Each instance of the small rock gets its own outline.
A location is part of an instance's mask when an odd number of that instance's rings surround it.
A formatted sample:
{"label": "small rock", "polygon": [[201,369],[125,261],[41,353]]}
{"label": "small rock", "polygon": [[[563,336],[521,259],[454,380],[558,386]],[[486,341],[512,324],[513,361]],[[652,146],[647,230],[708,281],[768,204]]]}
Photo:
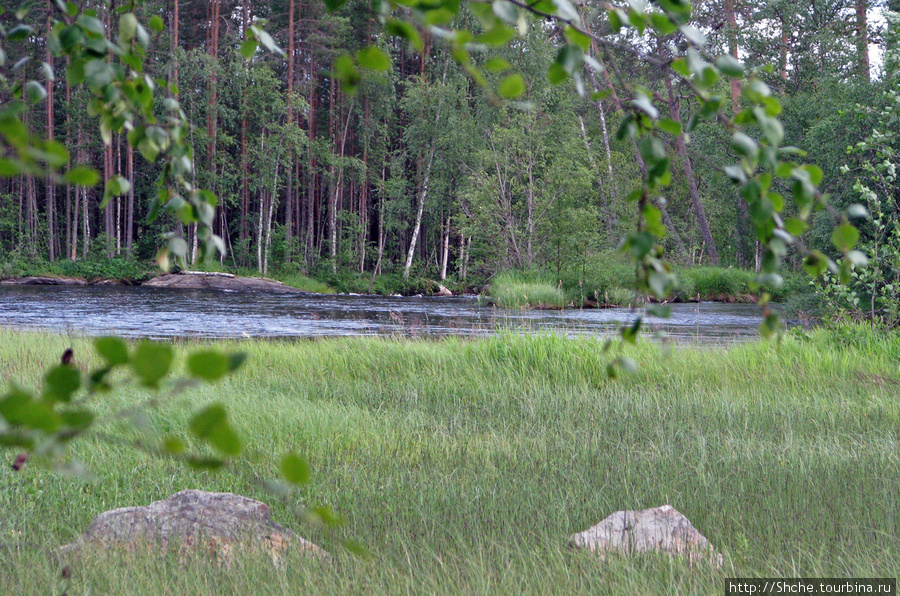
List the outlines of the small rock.
{"label": "small rock", "polygon": [[274,562],[278,562],[280,554],[288,550],[295,550],[323,558],[328,558],[327,552],[271,520],[269,507],[262,502],[229,493],[216,493],[197,490],[183,490],[164,500],[154,502],[146,506],[125,507],[104,512],[97,516],[78,540],[59,549],[65,554],[87,547],[101,547],[119,546],[131,550],[154,547],[162,551],[175,547],[182,556],[193,554],[199,549],[216,556],[220,562],[229,562],[234,549],[255,549],[270,554]]}
{"label": "small rock", "polygon": [[669,505],[659,507],[642,510],[631,510],[615,512],[596,525],[580,533],[574,534],[570,539],[570,546],[587,549],[600,554],[601,561],[605,559],[605,553],[618,552],[623,554],[642,553],[654,551],[667,552],[674,555],[687,556],[691,565],[708,560],[717,570],[723,566],[723,556],[714,550],[707,539],[698,531],[685,516]]}

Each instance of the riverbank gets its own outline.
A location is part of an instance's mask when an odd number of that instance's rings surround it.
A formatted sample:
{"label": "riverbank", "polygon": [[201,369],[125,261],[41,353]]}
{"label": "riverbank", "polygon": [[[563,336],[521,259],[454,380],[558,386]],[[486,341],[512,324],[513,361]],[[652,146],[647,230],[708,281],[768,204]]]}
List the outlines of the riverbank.
{"label": "riverbank", "polygon": [[[486,279],[471,279],[469,283],[450,280],[440,281],[414,276],[406,280],[399,274],[387,273],[376,276],[352,271],[321,272],[319,279],[303,275],[294,267],[274,271],[266,278],[291,290],[324,294],[346,294],[398,296],[465,294],[480,294],[486,303],[509,309],[533,308],[553,310],[628,307],[633,305],[635,295],[629,284],[634,274],[633,266],[619,253],[608,253],[578,271],[558,274],[546,271],[504,271]],[[755,287],[753,271],[728,268],[697,267],[678,270],[679,285],[668,302],[755,303],[764,292],[782,304],[782,314],[809,319],[816,319],[820,305],[804,273],[785,273],[785,283],[779,287]],[[109,285],[140,285],[160,275],[154,263],[138,263],[117,258],[102,262],[66,260],[29,266],[20,264],[14,271],[0,271],[0,285],[19,283]],[[213,265],[196,269],[198,273],[234,275],[241,278],[258,279],[258,272],[251,269],[230,269]],[[230,289],[253,289],[253,283]]]}
{"label": "riverbank", "polygon": [[[487,285],[483,295],[486,302],[505,308],[535,308],[544,309],[629,307],[634,305],[636,297],[630,282],[635,272],[623,269],[623,264],[614,262],[608,268],[595,270],[592,276],[573,277],[557,276],[545,271],[503,271],[494,276]],[[791,300],[802,304],[808,309],[816,302],[807,277],[802,273],[786,273],[784,283],[777,287],[769,285],[759,286],[755,281],[757,274],[749,270],[709,267],[682,268],[677,272],[679,284],[666,302],[673,303],[695,302],[719,302],[735,304],[750,304],[758,302],[764,293],[777,302]]]}
{"label": "riverbank", "polygon": [[[87,484],[29,465],[20,474],[0,466],[0,522],[7,548],[0,582],[13,594],[40,594],[63,590],[50,550],[73,539],[100,512],[112,507],[146,504],[185,488],[235,492],[271,502],[274,519],[333,551],[338,564],[327,566],[289,558],[276,570],[269,560],[240,560],[231,565],[136,558],[120,553],[77,567],[64,588],[70,593],[324,593],[514,593],[705,594],[722,592],[725,577],[892,577],[900,566],[900,460],[898,448],[900,342],[896,336],[874,336],[864,327],[849,327],[839,333],[790,333],[779,347],[761,342],[733,348],[665,351],[645,343],[624,353],[639,364],[638,372],[610,381],[604,373],[608,358],[597,341],[509,336],[472,341],[453,339],[429,342],[356,338],[310,342],[259,341],[215,344],[249,353],[246,366],[215,386],[194,389],[141,418],[149,433],[180,436],[191,412],[214,400],[223,401],[248,450],[236,464],[251,472],[245,475],[197,473],[96,438],[74,445],[74,453],[98,478]],[[657,506],[666,502],[681,510],[725,556],[724,569],[694,568],[666,557],[607,561],[567,549],[566,539],[618,509]],[[0,379],[34,387],[66,347],[73,347],[78,367],[99,366],[85,338],[0,331]],[[331,506],[346,522],[334,531],[304,524],[253,480],[273,478],[278,454],[292,448],[308,459],[313,475],[299,496],[305,504]],[[93,402],[105,415],[146,399],[143,392],[130,387]],[[354,539],[370,550],[371,559],[359,559],[336,544],[342,539]],[[103,429],[138,438],[119,418],[108,420]],[[180,353],[195,348],[195,342],[178,342]]]}

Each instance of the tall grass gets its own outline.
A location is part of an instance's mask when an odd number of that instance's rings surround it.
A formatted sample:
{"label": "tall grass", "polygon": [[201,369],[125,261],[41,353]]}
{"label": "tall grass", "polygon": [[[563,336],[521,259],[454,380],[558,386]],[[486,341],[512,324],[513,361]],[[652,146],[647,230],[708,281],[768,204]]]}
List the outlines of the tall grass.
{"label": "tall grass", "polygon": [[559,283],[553,281],[551,276],[543,273],[533,272],[506,271],[499,273],[493,277],[488,288],[487,297],[489,302],[503,308],[563,308],[570,304],[570,300],[561,288]]}
{"label": "tall grass", "polygon": [[[252,473],[197,474],[123,447],[92,439],[75,445],[75,456],[89,465],[98,481],[84,484],[31,465],[18,474],[0,466],[0,533],[8,546],[0,576],[0,592],[21,594],[66,593],[240,594],[351,593],[603,594],[722,593],[725,576],[894,576],[900,567],[900,405],[898,401],[900,340],[887,334],[866,343],[859,332],[836,339],[825,332],[789,335],[780,346],[752,344],[726,349],[678,349],[666,354],[653,345],[637,345],[626,353],[641,364],[638,373],[610,382],[603,373],[607,359],[598,340],[508,335],[475,341],[452,339],[430,342],[384,339],[228,343],[250,354],[243,370],[217,385],[194,390],[149,413],[146,423],[151,433],[179,433],[193,409],[213,400],[225,401],[248,448],[238,465]],[[119,554],[90,556],[64,581],[48,552],[75,537],[98,512],[114,507],[147,503],[186,488],[230,491],[270,501],[275,519],[334,551],[336,566],[292,559],[279,569],[251,557],[224,568],[202,559],[189,563]],[[725,570],[694,569],[664,556],[606,561],[566,548],[567,538],[617,510],[665,504],[676,506],[727,556]],[[273,499],[255,480],[274,476],[276,455],[290,448],[306,455],[315,473],[297,498],[305,503],[330,505],[347,520],[337,531],[305,525],[291,516],[291,504]],[[62,349],[72,344],[81,367],[90,364],[86,339],[0,332],[0,377],[33,386]],[[128,389],[97,399],[97,407],[108,414],[143,398],[137,389]],[[335,544],[350,537],[366,545],[373,558],[359,560]],[[109,419],[108,428],[132,432],[121,421]]]}

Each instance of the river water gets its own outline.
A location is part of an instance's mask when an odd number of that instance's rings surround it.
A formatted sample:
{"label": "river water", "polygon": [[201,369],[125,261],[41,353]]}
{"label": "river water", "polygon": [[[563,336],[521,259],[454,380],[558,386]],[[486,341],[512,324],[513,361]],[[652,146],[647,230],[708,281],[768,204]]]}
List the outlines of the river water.
{"label": "river water", "polygon": [[[623,324],[634,320],[637,313],[627,309],[573,310],[503,310],[480,304],[476,297],[393,297],[210,291],[161,288],[109,286],[0,286],[0,327],[44,330],[92,335],[113,335],[159,339],[182,337],[233,338],[259,338],[376,335],[419,337],[490,335],[502,330],[530,333],[552,332],[569,336],[613,334]],[[645,318],[646,328],[663,333],[680,343],[726,343],[756,338],[762,310],[756,305],[709,303],[673,304],[670,319]]]}

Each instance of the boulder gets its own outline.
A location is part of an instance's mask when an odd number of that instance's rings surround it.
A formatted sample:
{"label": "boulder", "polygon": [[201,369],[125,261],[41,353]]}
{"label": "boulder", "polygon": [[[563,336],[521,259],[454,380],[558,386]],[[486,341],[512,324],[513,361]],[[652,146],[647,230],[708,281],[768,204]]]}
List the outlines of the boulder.
{"label": "boulder", "polygon": [[453,296],[452,291],[447,288],[443,285],[439,283],[435,283],[438,289],[433,295],[443,297],[448,297]]}
{"label": "boulder", "polygon": [[301,290],[285,285],[281,282],[265,278],[251,277],[240,277],[229,274],[183,272],[178,274],[166,274],[158,276],[141,285],[149,287],[165,287],[190,289],[245,291],[262,291],[280,293],[291,293],[302,294]]}
{"label": "boulder", "polygon": [[599,554],[602,561],[608,552],[616,552],[627,555],[635,553],[663,552],[686,557],[691,565],[704,561],[710,562],[717,570],[723,563],[723,556],[714,550],[711,544],[692,524],[685,516],[669,505],[641,510],[616,511],[598,524],[584,531],[573,535],[570,539],[570,546],[587,549]]}
{"label": "boulder", "polygon": [[229,493],[216,493],[197,490],[183,490],[163,500],[146,505],[115,509],[99,514],[77,540],[61,549],[64,554],[86,548],[122,547],[132,551],[149,548],[163,552],[175,549],[182,557],[200,551],[213,555],[221,562],[228,562],[236,549],[268,553],[276,564],[281,553],[292,550],[324,558],[329,556],[324,550],[271,520],[269,506],[259,501]]}

